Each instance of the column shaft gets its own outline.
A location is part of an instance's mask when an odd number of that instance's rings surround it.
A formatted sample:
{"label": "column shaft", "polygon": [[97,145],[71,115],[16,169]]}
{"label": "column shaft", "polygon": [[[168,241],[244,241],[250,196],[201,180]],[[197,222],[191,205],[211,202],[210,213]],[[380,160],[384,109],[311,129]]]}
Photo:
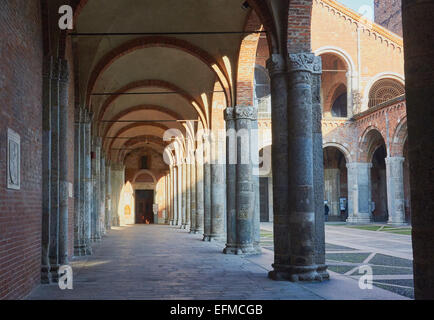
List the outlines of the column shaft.
{"label": "column shaft", "polygon": [[403,169],[404,157],[386,157],[385,161],[386,163],[387,194],[388,206],[388,210],[389,218],[388,223],[394,225],[400,225],[405,223],[405,210],[404,187],[404,178]]}
{"label": "column shaft", "polygon": [[59,85],[60,65],[59,61],[54,60],[51,81],[51,173],[50,196],[51,200],[50,217],[50,244],[49,248],[50,266],[51,277],[54,282],[58,282],[59,256],[59,206],[60,196],[59,192],[60,187],[59,172],[60,163],[59,148]]}
{"label": "column shaft", "polygon": [[228,106],[225,110],[226,134],[226,199],[227,209],[226,207],[227,215],[227,235],[226,246],[223,253],[228,254],[234,254],[238,253],[237,244],[237,227],[236,212],[237,214],[236,205],[236,175],[237,153],[237,136],[235,126],[235,119],[234,108]]}
{"label": "column shaft", "polygon": [[290,245],[289,232],[289,201],[281,201],[288,198],[289,190],[289,168],[288,161],[289,157],[288,146],[288,88],[285,59],[280,55],[274,53],[267,62],[267,67],[270,77],[272,124],[272,147],[273,213],[274,251],[274,259],[273,270],[269,273],[269,277],[275,280],[284,280],[288,272],[289,264]]}
{"label": "column shaft", "polygon": [[347,223],[364,224],[372,222],[371,201],[371,173],[372,163],[347,163],[348,173],[348,214]]}
{"label": "column shaft", "polygon": [[203,149],[202,142],[200,139],[198,142],[198,147],[196,151],[196,173],[195,171],[196,179],[196,226],[195,233],[203,233],[204,229],[204,177],[203,154]]}
{"label": "column shaft", "polygon": [[322,61],[321,57],[315,57],[312,78],[312,132],[313,154],[313,178],[314,192],[315,214],[315,263],[317,266],[317,272],[322,280],[329,279],[325,257],[325,229],[324,202],[324,174],[323,151],[322,123],[321,88]]}
{"label": "column shaft", "polygon": [[320,279],[315,262],[315,214],[313,168],[312,97],[312,74],[314,63],[314,54],[310,53],[289,54],[289,63],[288,67],[289,75],[288,106],[289,152],[289,208],[290,258],[289,281],[311,281]]}
{"label": "column shaft", "polygon": [[212,155],[211,174],[211,232],[210,239],[213,240],[224,241],[226,237],[225,230],[226,199],[226,187],[225,158],[225,148],[224,137],[219,136],[218,132],[213,132],[212,143],[212,149],[211,157]]}
{"label": "column shaft", "polygon": [[43,73],[43,144],[42,157],[43,155],[42,168],[43,177],[42,192],[42,229],[41,246],[42,250],[41,261],[41,282],[47,284],[51,282],[50,263],[50,259],[49,255],[50,251],[50,242],[51,202],[51,142],[51,128],[52,124],[51,119],[52,114],[51,105],[51,81],[53,69],[53,56],[49,56],[44,58]]}
{"label": "column shaft", "polygon": [[210,158],[210,154],[209,135],[204,135],[204,230],[203,241],[210,241],[211,227],[211,175]]}

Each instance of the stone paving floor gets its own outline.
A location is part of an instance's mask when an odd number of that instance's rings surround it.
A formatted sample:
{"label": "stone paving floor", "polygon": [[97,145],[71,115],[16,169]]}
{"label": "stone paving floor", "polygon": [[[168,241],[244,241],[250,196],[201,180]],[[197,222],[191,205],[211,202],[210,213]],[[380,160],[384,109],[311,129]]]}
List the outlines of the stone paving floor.
{"label": "stone paving floor", "polygon": [[[356,227],[342,224],[326,223],[326,261],[330,270],[356,280],[360,279],[359,266],[367,265],[371,267],[373,272],[373,285],[412,299],[414,299],[414,292],[411,235],[400,234],[397,228],[393,230],[386,226],[381,226],[377,228],[373,225]],[[273,249],[272,225],[264,223],[262,227],[261,237],[263,246],[271,250]],[[384,232],[386,227],[392,232]],[[371,232],[369,229],[376,230]],[[403,227],[403,230],[409,228]]]}
{"label": "stone paving floor", "polygon": [[403,297],[378,288],[371,290],[360,290],[356,281],[342,276],[337,273],[332,273],[332,280],[319,283],[305,284],[273,281],[267,278],[267,273],[271,268],[273,257],[272,251],[265,249],[263,254],[259,256],[244,257],[221,254],[224,243],[214,242],[210,243],[201,241],[201,235],[194,235],[174,227],[158,225],[135,225],[111,230],[100,243],[93,245],[94,252],[92,256],[74,258],[70,263],[74,272],[73,290],[60,290],[57,285],[42,285],[35,289],[27,298],[33,300],[52,299],[135,299],[218,300],[224,299],[251,300],[282,300],[299,299],[306,300],[329,299],[402,299]]}

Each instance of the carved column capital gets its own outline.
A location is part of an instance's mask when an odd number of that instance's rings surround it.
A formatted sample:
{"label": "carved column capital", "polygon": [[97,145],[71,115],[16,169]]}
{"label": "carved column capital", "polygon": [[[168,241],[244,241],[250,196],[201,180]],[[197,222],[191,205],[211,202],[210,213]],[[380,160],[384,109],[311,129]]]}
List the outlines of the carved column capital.
{"label": "carved column capital", "polygon": [[266,67],[269,72],[270,76],[272,76],[278,74],[283,73],[286,71],[286,67],[285,60],[283,56],[279,54],[272,54],[270,58],[266,61]]}
{"label": "carved column capital", "polygon": [[235,111],[233,107],[227,107],[224,111],[224,117],[225,121],[228,121],[235,120],[235,114],[234,110]]}
{"label": "carved column capital", "polygon": [[236,120],[242,119],[257,120],[258,116],[258,110],[256,107],[252,106],[236,106],[234,109],[234,115]]}
{"label": "carved column capital", "polygon": [[316,56],[314,57],[313,68],[312,73],[317,75],[321,75],[322,73],[322,58],[320,56]]}
{"label": "carved column capital", "polygon": [[308,52],[304,52],[302,53],[297,53],[289,54],[288,57],[288,71],[291,72],[308,72],[312,73],[314,70],[315,59],[315,55],[312,53]]}

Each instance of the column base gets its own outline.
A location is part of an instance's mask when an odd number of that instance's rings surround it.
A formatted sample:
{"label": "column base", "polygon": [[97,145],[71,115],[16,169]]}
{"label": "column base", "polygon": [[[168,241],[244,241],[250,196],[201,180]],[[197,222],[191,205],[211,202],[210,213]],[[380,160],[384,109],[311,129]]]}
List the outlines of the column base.
{"label": "column base", "polygon": [[84,256],[86,255],[85,251],[85,247],[81,245],[79,247],[75,247],[74,250],[74,256]]}
{"label": "column base", "polygon": [[203,235],[203,240],[201,241],[207,241],[207,242],[211,241],[210,235]]}
{"label": "column base", "polygon": [[195,234],[198,234],[203,233],[203,230],[197,229],[195,230],[193,230],[194,235]]}
{"label": "column base", "polygon": [[372,222],[372,218],[368,217],[356,217],[352,216],[354,217],[348,217],[346,221],[347,223],[352,224],[368,224]]}
{"label": "column base", "polygon": [[223,251],[224,254],[245,255],[257,255],[262,253],[261,248],[254,245],[226,245],[226,246]]}
{"label": "column base", "polygon": [[409,225],[404,221],[388,221],[387,224],[393,226],[400,226]]}
{"label": "column base", "polygon": [[44,264],[41,268],[41,283],[44,284],[50,284],[52,281],[51,273],[50,271],[50,267],[48,266],[44,266]]}
{"label": "column base", "polygon": [[273,263],[273,268],[276,269],[271,271],[267,274],[269,278],[276,281],[305,282],[323,281],[325,279],[317,272],[318,268],[318,265],[304,266],[277,266]]}
{"label": "column base", "polygon": [[320,276],[322,280],[320,281],[329,280],[330,278],[330,276],[327,270],[328,266],[329,265],[324,264],[320,264],[318,265],[317,266],[317,272]]}
{"label": "column base", "polygon": [[59,277],[58,271],[60,266],[58,265],[54,265],[54,266],[52,265],[50,269],[51,281],[53,283],[58,283]]}
{"label": "column base", "polygon": [[226,241],[226,235],[219,235],[211,234],[209,237],[209,241],[213,241],[222,242]]}

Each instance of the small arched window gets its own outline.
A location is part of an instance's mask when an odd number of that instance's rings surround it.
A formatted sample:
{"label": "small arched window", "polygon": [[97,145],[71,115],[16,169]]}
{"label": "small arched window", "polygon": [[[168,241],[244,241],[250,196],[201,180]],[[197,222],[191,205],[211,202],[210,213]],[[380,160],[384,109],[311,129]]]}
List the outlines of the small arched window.
{"label": "small arched window", "polygon": [[370,90],[369,95],[369,105],[368,103],[369,108],[373,107],[380,104],[384,103],[405,94],[405,90],[403,85],[399,82],[393,79],[381,79],[374,83],[374,84]]}
{"label": "small arched window", "polygon": [[333,95],[331,113],[333,117],[347,117],[347,90],[345,85],[341,84],[336,89]]}
{"label": "small arched window", "polygon": [[270,85],[270,80],[267,71],[261,66],[257,65],[255,66],[254,81],[254,102],[258,109],[258,117],[263,118],[271,118],[271,108]]}

